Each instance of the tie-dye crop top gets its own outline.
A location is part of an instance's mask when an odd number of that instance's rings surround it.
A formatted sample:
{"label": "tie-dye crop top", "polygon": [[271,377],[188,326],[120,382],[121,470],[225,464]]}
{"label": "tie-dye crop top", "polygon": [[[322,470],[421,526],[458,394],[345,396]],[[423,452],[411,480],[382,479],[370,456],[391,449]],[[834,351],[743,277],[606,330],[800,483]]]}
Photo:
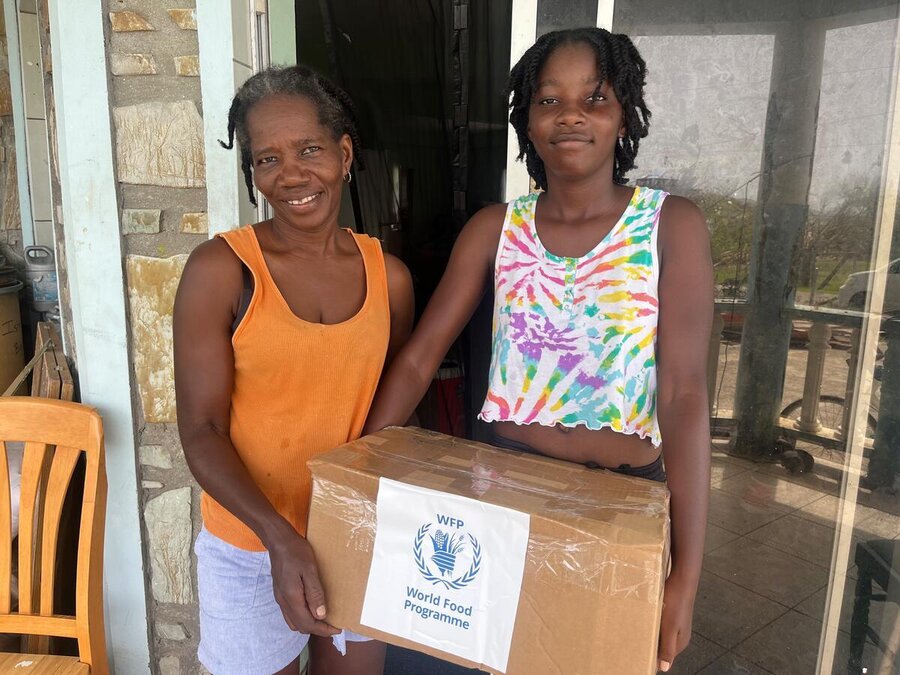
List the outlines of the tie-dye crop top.
{"label": "tie-dye crop top", "polygon": [[662,443],[656,415],[657,372],[655,351],[658,315],[658,284],[657,223],[666,192],[639,186],[618,222],[593,250],[578,258],[558,256],[546,250],[537,235],[534,218],[538,194],[528,194],[509,203],[496,258],[492,353],[488,394],[478,418],[487,422],[510,421],[520,424],[583,426],[593,430],[605,428],[650,439],[655,447]]}

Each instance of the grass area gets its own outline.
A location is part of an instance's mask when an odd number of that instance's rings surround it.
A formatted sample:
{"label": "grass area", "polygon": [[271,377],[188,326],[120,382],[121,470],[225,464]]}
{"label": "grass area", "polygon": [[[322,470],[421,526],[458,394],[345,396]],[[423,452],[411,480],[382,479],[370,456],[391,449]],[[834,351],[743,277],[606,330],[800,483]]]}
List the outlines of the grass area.
{"label": "grass area", "polygon": [[[853,261],[848,260],[844,262],[841,267],[826,286],[817,288],[818,292],[831,293],[837,293],[840,287],[845,281],[849,274],[866,270],[869,266],[869,261],[861,261],[857,260]],[[820,282],[828,276],[839,261],[833,258],[824,258],[817,261],[818,270],[818,274]],[[797,289],[809,291],[809,285]]]}
{"label": "grass area", "polygon": [[[866,270],[869,266],[869,260],[846,260],[826,286],[817,288],[818,293],[835,295],[849,274]],[[838,258],[819,258],[817,262],[819,283],[825,279],[838,263]],[[714,278],[716,285],[722,284],[734,278],[736,270],[734,265],[724,265],[715,269]],[[809,284],[797,286],[798,295],[804,293],[808,295],[810,290]],[[749,264],[740,267],[739,271],[742,276],[741,282],[745,283]]]}
{"label": "grass area", "polygon": [[[731,266],[716,268],[714,272],[714,280],[716,284],[721,284],[733,278],[736,270]],[[746,274],[746,267],[740,270],[740,271],[744,277]]]}

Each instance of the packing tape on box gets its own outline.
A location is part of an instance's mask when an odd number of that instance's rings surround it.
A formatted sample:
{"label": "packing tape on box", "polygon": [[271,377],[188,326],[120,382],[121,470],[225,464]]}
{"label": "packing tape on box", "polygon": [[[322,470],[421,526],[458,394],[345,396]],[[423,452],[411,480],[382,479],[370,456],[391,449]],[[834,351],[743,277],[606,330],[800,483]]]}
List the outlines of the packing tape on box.
{"label": "packing tape on box", "polygon": [[[631,524],[646,516],[666,517],[665,504],[638,500],[620,495],[580,494],[581,490],[573,489],[563,494],[545,479],[507,470],[499,466],[491,455],[499,451],[479,452],[475,462],[463,467],[445,463],[437,465],[414,458],[383,452],[374,444],[357,442],[354,451],[359,455],[351,461],[357,470],[377,472],[373,465],[390,465],[392,475],[403,474],[399,480],[413,484],[427,482],[423,487],[446,490],[475,499],[493,490],[491,503],[509,507],[514,500],[503,499],[503,492],[515,493],[516,500],[533,505],[525,571],[539,579],[550,578],[614,597],[625,597],[658,603],[661,582],[658,569],[644,556],[628,557],[627,549],[617,546],[632,535]],[[377,523],[375,496],[322,477],[314,471],[312,499],[320,510],[343,523],[348,533],[347,546],[358,551],[372,551]],[[568,534],[565,540],[542,534],[547,524],[564,525]],[[592,522],[595,532],[587,531],[587,524]],[[667,490],[661,485],[653,489]]]}
{"label": "packing tape on box", "polygon": [[[667,514],[667,507],[661,501],[636,499],[632,490],[603,494],[602,499],[583,477],[599,473],[609,474],[623,481],[628,479],[604,469],[588,469],[581,465],[557,460],[540,455],[530,455],[515,451],[509,451],[461,439],[444,440],[450,447],[457,446],[474,450],[474,458],[465,460],[448,453],[436,460],[432,457],[423,459],[381,450],[384,439],[372,435],[353,441],[353,449],[344,451],[356,455],[352,462],[358,470],[377,472],[376,465],[390,467],[393,473],[415,478],[419,476],[428,478],[423,487],[440,489],[458,485],[464,486],[459,492],[465,496],[479,497],[491,489],[504,488],[517,492],[521,496],[530,496],[549,513],[557,511],[587,516],[607,511],[626,517],[630,514],[662,516]],[[532,463],[538,466],[551,462],[557,470],[565,472],[565,483],[546,476],[500,466],[512,457],[519,463]],[[665,484],[644,480],[645,492],[668,493]],[[428,431],[416,430],[427,437]],[[414,479],[405,482],[417,483]]]}

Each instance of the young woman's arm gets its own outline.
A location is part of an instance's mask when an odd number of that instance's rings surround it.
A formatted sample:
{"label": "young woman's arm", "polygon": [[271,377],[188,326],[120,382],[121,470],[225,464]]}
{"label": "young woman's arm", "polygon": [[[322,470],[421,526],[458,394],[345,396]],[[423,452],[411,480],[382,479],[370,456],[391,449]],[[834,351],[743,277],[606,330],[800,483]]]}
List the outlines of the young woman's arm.
{"label": "young woman's arm", "polygon": [[481,210],[468,222],[457,239],[445,272],[422,317],[420,322],[406,346],[397,355],[383,379],[365,427],[364,433],[370,433],[391,425],[400,425],[406,422],[425,393],[448,349],[470,319],[484,293],[485,285],[490,279],[506,209],[505,205],[494,205]]}
{"label": "young woman's arm", "polygon": [[385,362],[385,370],[387,370],[395,357],[408,340],[411,333],[415,314],[414,293],[411,276],[407,267],[400,259],[387,253],[385,259],[391,320],[390,339]]}
{"label": "young woman's arm", "polygon": [[672,549],[672,566],[665,590],[659,649],[660,670],[666,671],[690,640],[693,606],[701,573],[709,494],[710,439],[707,385],[707,358],[714,304],[712,267],[707,227],[702,214],[692,202],[678,197],[668,197],[662,210],[658,232],[661,267],[659,290],[660,311],[657,344],[658,366],[658,414],[663,443],[663,452],[671,497]]}
{"label": "young woman's arm", "polygon": [[321,620],[325,617],[325,599],[311,547],[275,509],[251,478],[230,440],[230,404],[233,387],[234,357],[231,342],[231,326],[242,285],[241,264],[224,241],[213,239],[197,247],[188,260],[177,293],[174,310],[174,347],[178,426],[182,445],[189,468],[203,490],[244,523],[257,535],[270,553],[275,595],[287,622],[293,629],[324,636],[336,634],[336,630]]}

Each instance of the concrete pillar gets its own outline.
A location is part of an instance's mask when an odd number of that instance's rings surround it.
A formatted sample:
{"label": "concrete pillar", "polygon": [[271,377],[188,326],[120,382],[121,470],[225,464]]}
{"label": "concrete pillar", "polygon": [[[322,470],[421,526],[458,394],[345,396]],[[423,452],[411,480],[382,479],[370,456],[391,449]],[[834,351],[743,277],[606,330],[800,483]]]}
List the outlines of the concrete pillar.
{"label": "concrete pillar", "polygon": [[144,561],[142,551],[131,378],[123,255],[113,143],[105,33],[106,8],[102,0],[50,0],[49,9],[61,195],[75,340],[78,350],[79,387],[82,401],[96,408],[103,417],[108,485],[104,564],[104,605],[110,668],[114,675],[142,675],[150,672]]}
{"label": "concrete pillar", "polygon": [[802,403],[801,417],[796,427],[802,431],[817,433],[823,428],[818,419],[819,398],[822,382],[827,351],[830,349],[829,342],[831,335],[831,327],[823,322],[815,322],[810,328],[806,371]]}
{"label": "concrete pillar", "polygon": [[883,370],[881,380],[881,394],[877,429],[874,442],[874,448],[869,464],[865,482],[868,487],[892,487],[894,478],[900,467],[900,319],[891,319],[884,322],[887,345],[883,363]]}
{"label": "concrete pillar", "polygon": [[[525,52],[535,42],[537,27],[537,0],[512,0],[511,15],[512,27],[510,47],[510,69],[520,59]],[[519,150],[515,131],[510,124],[507,128],[507,157],[504,196],[504,201],[509,201],[523,194],[527,194],[530,188],[530,180],[524,161],[520,162],[516,160]]]}
{"label": "concrete pillar", "polygon": [[781,403],[792,322],[784,309],[793,303],[794,282],[790,275],[792,257],[806,223],[809,191],[815,144],[819,94],[824,55],[825,33],[823,26],[810,22],[793,22],[775,34],[771,87],[766,124],[759,193],[748,282],[747,309],[741,347],[736,400],[737,429],[732,441],[734,454],[761,457],[770,453],[777,437],[776,423]]}

